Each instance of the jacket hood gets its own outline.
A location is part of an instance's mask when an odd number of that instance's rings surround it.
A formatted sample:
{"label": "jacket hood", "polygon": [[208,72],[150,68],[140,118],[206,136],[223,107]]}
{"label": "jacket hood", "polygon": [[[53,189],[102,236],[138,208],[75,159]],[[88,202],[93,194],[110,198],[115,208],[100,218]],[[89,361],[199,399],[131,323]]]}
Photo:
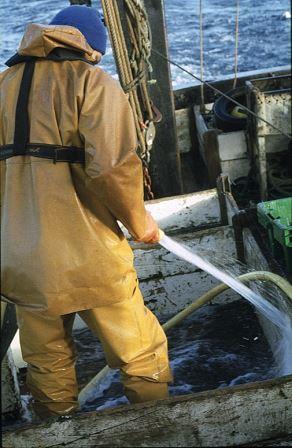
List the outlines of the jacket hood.
{"label": "jacket hood", "polygon": [[48,56],[53,50],[57,48],[73,49],[76,51],[83,52],[86,59],[91,62],[98,62],[102,55],[97,51],[92,49],[81,32],[76,28],[69,26],[57,25],[28,24],[18,50],[18,54],[25,56],[31,56],[43,58]]}

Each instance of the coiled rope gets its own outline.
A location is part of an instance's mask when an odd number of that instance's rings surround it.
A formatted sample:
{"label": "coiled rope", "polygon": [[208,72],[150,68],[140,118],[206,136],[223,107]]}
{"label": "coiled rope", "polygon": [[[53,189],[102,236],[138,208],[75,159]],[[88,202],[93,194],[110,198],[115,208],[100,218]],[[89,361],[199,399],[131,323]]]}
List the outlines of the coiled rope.
{"label": "coiled rope", "polygon": [[150,152],[155,135],[154,120],[152,106],[148,91],[148,78],[152,71],[150,61],[152,42],[150,27],[146,11],[142,0],[123,0],[126,22],[128,28],[131,47],[129,56],[128,50],[121,21],[119,8],[117,0],[101,0],[105,20],[109,33],[118,71],[120,82],[124,91],[128,94],[131,107],[133,112],[138,140],[138,154],[142,161],[144,174],[144,188],[147,199],[153,199],[154,195],[151,189],[151,179],[148,171],[148,167],[150,160]]}
{"label": "coiled rope", "polygon": [[274,153],[268,161],[268,170],[267,168],[268,181],[270,185],[270,189],[269,196],[271,199],[275,199],[279,197],[292,197],[292,188],[291,165],[288,154],[287,152],[286,157],[283,157],[283,153],[277,154],[279,153]]}

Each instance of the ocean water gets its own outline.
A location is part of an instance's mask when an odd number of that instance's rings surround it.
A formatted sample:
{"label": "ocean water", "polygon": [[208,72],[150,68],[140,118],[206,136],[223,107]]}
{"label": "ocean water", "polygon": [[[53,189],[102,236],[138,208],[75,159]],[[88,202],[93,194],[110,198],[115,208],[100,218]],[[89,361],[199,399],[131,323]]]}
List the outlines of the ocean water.
{"label": "ocean water", "polygon": [[[289,0],[240,0],[238,68],[240,72],[286,65],[290,64],[290,31],[291,23],[290,4]],[[234,61],[234,40],[236,0],[208,0],[203,3],[204,33],[204,79],[214,80],[233,73]],[[165,11],[170,58],[185,67],[196,75],[200,75],[199,50],[199,0],[165,0]],[[2,11],[1,30],[0,71],[5,68],[4,62],[16,51],[27,23],[31,22],[40,23],[48,23],[53,16],[61,9],[70,3],[66,0],[53,1],[49,0],[28,0],[24,2],[20,0],[1,0]],[[179,68],[172,66],[173,87],[176,88],[195,83],[193,78],[182,72]],[[104,69],[116,77],[116,70],[111,50],[109,46],[107,53],[104,57],[101,64]],[[94,0],[92,6],[100,8],[100,1]],[[159,39],[159,33],[153,32],[153,40]]]}

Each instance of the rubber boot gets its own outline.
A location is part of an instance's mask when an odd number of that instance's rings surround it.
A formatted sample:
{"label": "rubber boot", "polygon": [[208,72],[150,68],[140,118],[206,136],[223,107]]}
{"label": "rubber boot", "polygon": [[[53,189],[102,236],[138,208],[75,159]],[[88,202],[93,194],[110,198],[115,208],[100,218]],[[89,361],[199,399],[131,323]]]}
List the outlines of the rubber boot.
{"label": "rubber boot", "polygon": [[78,404],[75,402],[54,402],[50,401],[46,402],[42,402],[34,401],[32,404],[33,411],[39,419],[47,419],[56,416],[65,416],[73,414],[78,410]]}
{"label": "rubber boot", "polygon": [[132,404],[164,399],[169,397],[168,383],[162,382],[156,382],[147,380],[140,377],[129,377],[123,374],[122,373],[121,377],[124,388],[124,392],[130,403]]}

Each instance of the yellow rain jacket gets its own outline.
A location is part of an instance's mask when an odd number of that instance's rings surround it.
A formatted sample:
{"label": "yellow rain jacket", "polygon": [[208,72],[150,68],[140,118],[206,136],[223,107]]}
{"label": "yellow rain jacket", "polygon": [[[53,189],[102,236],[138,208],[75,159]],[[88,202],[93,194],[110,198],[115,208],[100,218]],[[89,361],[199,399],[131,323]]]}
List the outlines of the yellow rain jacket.
{"label": "yellow rain jacket", "polygon": [[[121,221],[135,238],[142,238],[146,229],[146,213],[143,200],[142,170],[140,161],[136,154],[136,136],[131,109],[126,96],[116,81],[101,69],[82,61],[50,61],[43,59],[36,63],[29,100],[30,130],[30,143],[52,144],[85,148],[85,165],[60,162],[27,156],[16,156],[1,162],[2,208],[1,240],[2,246],[2,296],[14,303],[60,315],[118,302],[132,295],[136,280],[136,273],[133,267],[133,254],[117,222]],[[80,32],[73,27],[30,24],[27,29],[18,52],[22,55],[45,57],[56,47],[77,49],[84,52],[88,61],[97,61],[100,55],[89,46]],[[13,143],[15,111],[24,64],[19,63],[0,74],[0,145]]]}

